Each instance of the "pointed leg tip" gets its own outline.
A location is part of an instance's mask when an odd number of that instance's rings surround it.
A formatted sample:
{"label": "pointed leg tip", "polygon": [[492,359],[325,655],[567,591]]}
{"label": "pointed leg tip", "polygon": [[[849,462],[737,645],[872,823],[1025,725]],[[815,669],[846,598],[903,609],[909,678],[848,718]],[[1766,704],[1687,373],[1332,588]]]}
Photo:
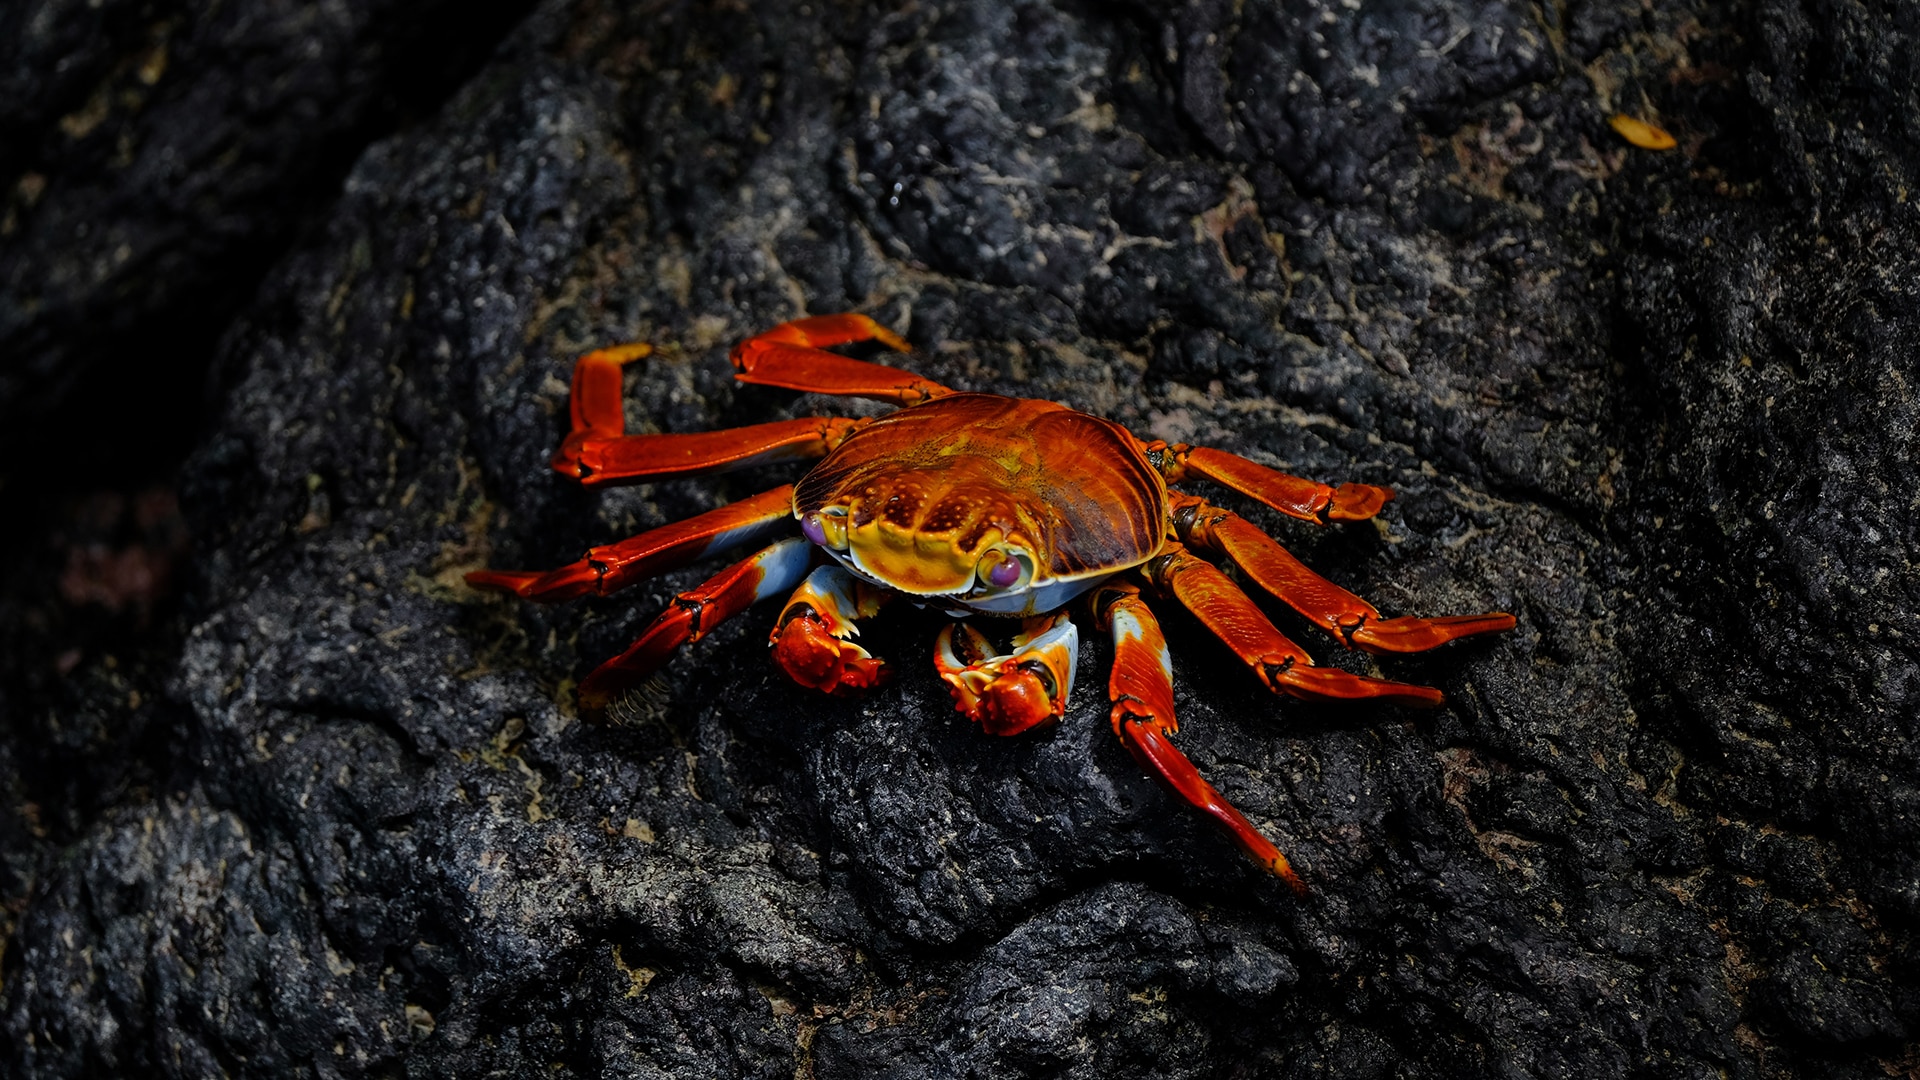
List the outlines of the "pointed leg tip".
{"label": "pointed leg tip", "polygon": [[1376,516],[1396,495],[1390,488],[1354,483],[1344,483],[1334,490],[1325,514],[1330,521],[1357,521],[1366,520]]}
{"label": "pointed leg tip", "polygon": [[650,343],[635,342],[610,347],[596,351],[608,358],[622,365],[652,356],[654,348]]}
{"label": "pointed leg tip", "polygon": [[1351,635],[1351,644],[1365,651],[1376,653],[1409,653],[1426,651],[1457,640],[1512,630],[1517,624],[1515,617],[1503,611],[1478,615],[1429,618],[1405,617],[1369,622]]}
{"label": "pointed leg tip", "polygon": [[625,677],[625,673],[604,664],[592,672],[579,684],[576,695],[577,703],[583,714],[597,719],[603,717],[623,692],[635,685],[635,681]]}
{"label": "pointed leg tip", "polygon": [[478,570],[466,573],[463,578],[468,586],[481,591],[510,593],[525,596],[530,585],[542,575],[535,572],[492,570]]}
{"label": "pointed leg tip", "polygon": [[1437,617],[1426,621],[1448,630],[1454,638],[1513,630],[1518,625],[1515,616],[1505,612],[1491,612],[1473,615]]}
{"label": "pointed leg tip", "polygon": [[891,330],[876,323],[874,331],[874,339],[880,342],[890,349],[904,353],[911,351],[911,345],[903,338]]}
{"label": "pointed leg tip", "polygon": [[1420,708],[1438,708],[1445,703],[1445,694],[1437,688],[1416,684],[1394,682],[1387,680],[1369,680],[1378,682],[1387,688],[1375,695],[1382,700],[1409,707]]}
{"label": "pointed leg tip", "polygon": [[552,604],[570,600],[595,592],[599,588],[601,580],[598,568],[585,560],[547,572],[491,570],[472,571],[463,576],[468,586],[483,591],[507,593],[542,604]]}
{"label": "pointed leg tip", "polygon": [[1444,694],[1436,688],[1356,675],[1336,668],[1294,665],[1279,670],[1269,677],[1268,686],[1275,692],[1310,701],[1340,701],[1369,699],[1415,707],[1436,707],[1444,703]]}
{"label": "pointed leg tip", "polygon": [[579,713],[585,718],[594,722],[604,722],[612,696],[603,688],[593,687],[588,683],[583,683],[577,692],[576,703]]}
{"label": "pointed leg tip", "polygon": [[1264,865],[1270,874],[1278,878],[1298,897],[1304,899],[1311,896],[1311,890],[1292,868],[1284,855],[1277,854]]}
{"label": "pointed leg tip", "polygon": [[1281,881],[1298,897],[1304,898],[1310,895],[1309,888],[1292,867],[1286,856],[1235,809],[1221,797],[1219,812],[1215,814],[1217,820],[1225,825],[1248,856],[1264,870]]}
{"label": "pointed leg tip", "polygon": [[690,621],[684,615],[685,609],[669,607],[626,652],[606,661],[592,671],[580,684],[576,697],[584,715],[606,714],[632,692],[643,691],[656,674],[660,672],[685,640],[680,630]]}

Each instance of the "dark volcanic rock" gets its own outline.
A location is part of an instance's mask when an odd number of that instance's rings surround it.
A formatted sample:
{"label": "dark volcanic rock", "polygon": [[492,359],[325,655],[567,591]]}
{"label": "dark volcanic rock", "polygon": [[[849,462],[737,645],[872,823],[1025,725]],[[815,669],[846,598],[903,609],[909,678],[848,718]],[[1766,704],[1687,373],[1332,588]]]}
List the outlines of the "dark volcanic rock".
{"label": "dark volcanic rock", "polygon": [[[1914,19],[1850,5],[1209,4],[1160,9],[965,3],[882,12],[798,4],[628,10],[581,0],[546,4],[431,122],[368,147],[320,233],[287,254],[223,347],[233,386],[182,482],[202,554],[166,702],[178,758],[33,861],[23,829],[0,833],[31,887],[4,958],[5,1065],[15,1074],[610,1074],[654,1077],[1886,1075],[1915,1067],[1920,798],[1914,502],[1916,266]],[[860,700],[800,692],[766,661],[764,610],[719,627],[604,727],[576,718],[573,685],[710,566],[558,609],[480,597],[460,577],[477,566],[538,566],[782,482],[780,469],[586,494],[545,467],[564,428],[570,360],[590,345],[641,338],[667,347],[628,376],[631,428],[683,432],[849,407],[731,383],[723,353],[733,340],[798,314],[866,310],[916,345],[906,364],[952,386],[1064,400],[1149,435],[1216,445],[1308,475],[1396,487],[1382,525],[1316,530],[1248,510],[1314,566],[1399,614],[1512,610],[1514,634],[1376,668],[1447,689],[1440,711],[1318,706],[1271,698],[1188,618],[1168,610],[1186,753],[1298,863],[1314,894],[1298,900],[1145,778],[1107,730],[1102,641],[1084,645],[1081,689],[1051,736],[989,740],[955,717],[925,658],[937,618],[892,610],[867,631],[901,677]],[[1627,147],[1604,123],[1615,110],[1659,119],[1681,142],[1665,155]],[[1329,663],[1372,669],[1278,615]]]}
{"label": "dark volcanic rock", "polygon": [[468,75],[506,26],[532,8],[528,0],[486,0],[478,5],[354,0],[323,4],[231,4],[190,0],[25,0],[0,9],[0,314],[0,446],[7,480],[44,468],[111,470],[195,431],[206,354],[292,235],[336,193],[339,181],[368,138],[435,104]]}

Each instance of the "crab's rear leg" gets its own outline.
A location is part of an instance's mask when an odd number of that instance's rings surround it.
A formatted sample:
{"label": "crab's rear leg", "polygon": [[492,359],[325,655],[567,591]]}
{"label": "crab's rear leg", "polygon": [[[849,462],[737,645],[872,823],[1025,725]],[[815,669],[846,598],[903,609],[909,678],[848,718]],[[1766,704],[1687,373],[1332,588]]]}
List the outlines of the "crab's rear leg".
{"label": "crab's rear leg", "polygon": [[804,318],[786,323],[737,344],[730,354],[738,381],[809,392],[877,399],[907,405],[953,393],[950,388],[893,367],[862,361],[824,351],[829,346],[874,340],[900,352],[911,348],[899,336],[865,315],[842,314]]}
{"label": "crab's rear leg", "polygon": [[818,566],[793,593],[778,619],[770,640],[774,659],[798,684],[833,694],[861,690],[884,682],[889,673],[881,661],[850,640],[859,633],[855,621],[875,615],[895,594],[863,582],[838,565]]}
{"label": "crab's rear leg", "polygon": [[626,435],[621,374],[624,365],[652,354],[650,345],[632,344],[591,351],[575,363],[570,394],[571,430],[551,459],[552,468],[588,486],[617,482],[634,482],[729,471],[756,465],[822,457],[867,421],[844,418],[803,418],[708,432]]}
{"label": "crab's rear leg", "polygon": [[701,558],[770,539],[791,526],[792,484],[783,486],[613,544],[594,547],[579,561],[545,572],[484,570],[467,573],[466,582],[477,588],[508,592],[542,603],[555,603],[591,594],[606,595],[634,583],[689,564]]}
{"label": "crab's rear leg", "polygon": [[665,664],[680,647],[704,637],[718,624],[760,600],[789,592],[803,580],[814,557],[814,546],[798,537],[777,542],[719,573],[692,590],[677,595],[626,651],[599,666],[582,682],[579,693],[582,709],[599,713],[622,691],[639,685]]}
{"label": "crab's rear leg", "polygon": [[1134,585],[1111,581],[1096,588],[1091,598],[1098,626],[1111,632],[1114,654],[1109,690],[1112,728],[1136,761],[1176,794],[1221,824],[1251,858],[1303,895],[1307,889],[1282,853],[1209,783],[1170,739],[1178,729],[1173,703],[1170,655],[1157,621]]}
{"label": "crab's rear leg", "polygon": [[1441,692],[1435,688],[1359,676],[1334,668],[1316,668],[1310,655],[1280,632],[1248,597],[1216,568],[1186,550],[1182,544],[1169,540],[1162,552],[1146,564],[1145,571],[1156,587],[1173,596],[1246,663],[1270,690],[1312,700],[1380,699],[1413,705],[1434,706],[1444,701]]}
{"label": "crab's rear leg", "polygon": [[1230,453],[1205,447],[1153,442],[1140,445],[1170,484],[1192,476],[1204,477],[1260,501],[1289,516],[1321,525],[1333,521],[1358,521],[1373,517],[1395,494],[1388,488],[1349,482],[1336,487],[1284,473]]}
{"label": "crab's rear leg", "polygon": [[936,669],[949,688],[957,709],[991,735],[1011,735],[1060,719],[1071,692],[1077,664],[1078,632],[1067,611],[1027,619],[1011,642],[1011,653],[995,655],[986,637],[968,623],[952,623],[938,635],[935,650]]}
{"label": "crab's rear leg", "polygon": [[1460,638],[1513,629],[1515,618],[1505,612],[1431,618],[1404,617],[1386,619],[1368,602],[1320,576],[1250,522],[1229,511],[1208,504],[1195,497],[1174,492],[1172,520],[1181,540],[1199,549],[1227,557],[1261,587],[1349,646],[1374,653],[1407,653],[1427,650]]}

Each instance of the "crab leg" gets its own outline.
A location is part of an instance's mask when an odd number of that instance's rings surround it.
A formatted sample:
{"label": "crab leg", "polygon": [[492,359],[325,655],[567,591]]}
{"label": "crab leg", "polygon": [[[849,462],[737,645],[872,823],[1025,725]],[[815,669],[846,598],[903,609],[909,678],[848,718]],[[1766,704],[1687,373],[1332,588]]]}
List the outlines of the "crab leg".
{"label": "crab leg", "polygon": [[621,435],[624,431],[622,368],[627,364],[650,356],[654,350],[648,343],[629,343],[594,350],[578,358],[573,369],[569,400],[572,433],[570,439],[587,431],[602,437]]}
{"label": "crab leg", "polygon": [[769,642],[776,662],[800,685],[834,694],[869,688],[886,680],[890,673],[884,663],[850,640],[859,633],[854,620],[874,616],[895,594],[860,581],[839,565],[818,566],[794,592],[777,621]]}
{"label": "crab leg", "polygon": [[1169,738],[1178,730],[1173,703],[1170,658],[1161,628],[1134,585],[1114,582],[1098,586],[1092,600],[1098,626],[1111,631],[1114,653],[1109,689],[1112,728],[1138,764],[1185,801],[1219,822],[1250,857],[1302,895],[1308,891],[1283,854],[1209,783]]}
{"label": "crab leg", "polygon": [[1051,615],[1028,618],[1012,640],[1010,654],[993,655],[987,638],[969,624],[955,622],[942,630],[936,641],[935,666],[942,679],[947,682],[957,710],[981,725],[985,734],[1014,735],[1040,724],[1055,722],[1062,716],[1074,682],[1079,634],[1067,611]]}
{"label": "crab leg", "polygon": [[594,547],[579,561],[545,572],[484,570],[467,573],[466,582],[473,587],[512,593],[541,603],[555,603],[591,594],[604,595],[703,558],[757,541],[763,542],[791,524],[792,484],[784,486],[612,544]]}
{"label": "crab leg", "polygon": [[1170,484],[1194,474],[1209,479],[1262,502],[1287,515],[1321,525],[1333,521],[1356,521],[1373,517],[1394,495],[1389,488],[1347,482],[1337,488],[1275,470],[1233,454],[1215,449],[1157,442],[1142,444],[1143,451],[1154,461]]}
{"label": "crab leg", "polygon": [[721,622],[755,602],[793,589],[804,578],[814,556],[814,547],[802,538],[790,538],[773,544],[716,575],[690,591],[678,594],[626,651],[600,665],[582,683],[578,692],[583,710],[600,713],[619,692],[642,683],[669,660],[681,646],[701,639]]}
{"label": "crab leg", "polygon": [[652,354],[652,347],[642,342],[595,350],[578,359],[574,367],[569,401],[572,429],[550,461],[555,470],[588,486],[729,471],[759,464],[822,457],[866,421],[841,418],[804,418],[711,432],[626,435],[621,370],[627,364]]}
{"label": "crab leg", "polygon": [[1278,631],[1253,602],[1218,569],[1188,552],[1182,544],[1169,540],[1161,553],[1144,566],[1151,581],[1160,589],[1171,594],[1243,660],[1269,689],[1310,700],[1377,698],[1412,705],[1438,706],[1444,699],[1440,691],[1433,688],[1354,675],[1338,669],[1315,667],[1308,653]]}
{"label": "crab leg", "polygon": [[911,347],[894,333],[865,315],[842,314],[804,318],[788,322],[736,345],[730,355],[739,381],[802,391],[877,399],[907,405],[953,393],[949,388],[902,370],[826,352],[823,347],[874,340],[903,353]]}
{"label": "crab leg", "polygon": [[1506,612],[1433,618],[1402,617],[1385,620],[1371,604],[1317,574],[1254,525],[1235,514],[1188,495],[1173,492],[1171,516],[1180,539],[1198,549],[1226,556],[1261,587],[1351,647],[1374,653],[1408,653],[1428,650],[1459,638],[1513,629],[1516,620]]}
{"label": "crab leg", "polygon": [[552,468],[590,487],[613,482],[633,482],[732,471],[757,465],[822,457],[867,421],[830,417],[794,419],[709,432],[632,435],[593,435],[583,438],[577,428],[552,458]]}

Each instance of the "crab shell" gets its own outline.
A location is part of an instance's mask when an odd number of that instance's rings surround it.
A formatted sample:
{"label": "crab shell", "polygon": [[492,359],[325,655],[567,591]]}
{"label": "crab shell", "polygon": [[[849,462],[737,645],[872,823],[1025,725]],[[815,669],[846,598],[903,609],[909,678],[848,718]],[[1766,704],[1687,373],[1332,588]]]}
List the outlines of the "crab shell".
{"label": "crab shell", "polygon": [[1113,574],[1145,562],[1160,550],[1165,536],[1168,500],[1166,482],[1120,425],[1051,402],[960,392],[879,418],[845,440],[796,484],[792,508],[806,535],[857,576],[927,602],[969,612],[1013,616],[1051,612]]}

